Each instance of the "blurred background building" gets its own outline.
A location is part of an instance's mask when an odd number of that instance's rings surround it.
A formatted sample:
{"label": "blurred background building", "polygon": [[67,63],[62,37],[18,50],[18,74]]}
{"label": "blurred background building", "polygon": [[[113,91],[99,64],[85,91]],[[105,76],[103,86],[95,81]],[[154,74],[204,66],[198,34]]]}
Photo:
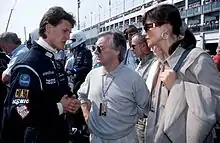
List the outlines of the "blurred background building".
{"label": "blurred background building", "polygon": [[105,31],[114,30],[118,30],[123,31],[128,25],[132,24],[136,26],[142,31],[142,15],[156,3],[154,2],[161,3],[172,3],[176,5],[179,10],[181,14],[182,20],[187,24],[189,28],[194,34],[197,40],[197,46],[210,51],[210,53],[214,54],[218,45],[220,34],[219,35],[220,28],[219,24],[220,22],[219,18],[220,14],[220,0],[169,0],[165,1],[163,0],[159,1],[145,0],[110,0],[105,4],[99,4],[97,12],[90,12],[90,16],[85,16],[84,20],[88,20],[90,17],[91,23],[86,22],[82,20],[83,24],[81,22],[81,28],[86,34],[88,39],[87,42],[89,44],[93,44],[96,42],[98,33]]}

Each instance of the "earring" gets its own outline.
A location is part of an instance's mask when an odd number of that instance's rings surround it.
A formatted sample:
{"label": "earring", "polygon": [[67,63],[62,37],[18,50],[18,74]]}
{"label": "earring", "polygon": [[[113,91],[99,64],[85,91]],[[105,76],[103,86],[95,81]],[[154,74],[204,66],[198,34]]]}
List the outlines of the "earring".
{"label": "earring", "polygon": [[168,40],[168,34],[165,32],[164,31],[161,35],[162,39],[166,40],[167,38]]}

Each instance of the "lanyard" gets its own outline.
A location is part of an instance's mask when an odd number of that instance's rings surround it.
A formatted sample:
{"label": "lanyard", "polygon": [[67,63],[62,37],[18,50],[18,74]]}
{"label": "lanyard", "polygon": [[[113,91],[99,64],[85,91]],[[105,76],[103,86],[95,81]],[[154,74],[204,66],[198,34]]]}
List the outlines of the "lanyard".
{"label": "lanyard", "polygon": [[102,89],[103,101],[105,99],[108,91],[112,83],[113,83],[114,77],[112,77],[111,81],[107,86],[105,90],[105,82],[106,84],[107,79],[107,75],[106,77],[106,82],[105,80],[104,79],[105,75],[102,75]]}

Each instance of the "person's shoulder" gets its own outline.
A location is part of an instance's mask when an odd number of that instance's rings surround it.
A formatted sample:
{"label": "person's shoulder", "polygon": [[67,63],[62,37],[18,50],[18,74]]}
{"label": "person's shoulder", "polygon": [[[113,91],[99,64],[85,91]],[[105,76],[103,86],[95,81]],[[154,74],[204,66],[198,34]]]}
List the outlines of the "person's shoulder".
{"label": "person's shoulder", "polygon": [[23,67],[26,68],[28,67],[30,69],[34,69],[37,71],[35,72],[43,71],[41,70],[49,68],[48,65],[49,63],[52,67],[52,64],[48,58],[43,58],[46,57],[46,56],[42,54],[31,49],[31,50],[20,56],[18,58],[17,62],[15,66]]}
{"label": "person's shoulder", "polygon": [[196,47],[192,49],[191,52],[196,53],[194,52],[201,53],[207,53],[205,50],[199,47]]}
{"label": "person's shoulder", "polygon": [[103,66],[99,67],[98,67],[91,70],[87,75],[87,77],[91,77],[96,78],[94,77],[101,76],[103,73]]}
{"label": "person's shoulder", "polygon": [[26,46],[28,45],[21,45],[23,46],[22,49],[24,51],[29,51],[28,47]]}
{"label": "person's shoulder", "polygon": [[123,69],[123,73],[124,75],[130,77],[128,78],[132,77],[130,78],[135,77],[139,78],[140,76],[136,71],[130,68],[125,65]]}
{"label": "person's shoulder", "polygon": [[15,57],[22,55],[28,52],[30,50],[24,45],[20,45],[21,47],[16,53],[14,56]]}
{"label": "person's shoulder", "polygon": [[71,57],[67,59],[67,62],[73,61],[75,59],[74,56],[71,56]]}
{"label": "person's shoulder", "polygon": [[91,74],[101,74],[103,70],[103,66],[101,66],[96,68],[95,68],[90,71]]}
{"label": "person's shoulder", "polygon": [[130,68],[125,66],[123,69],[122,74],[120,74],[120,78],[123,78],[126,83],[134,85],[144,84],[144,79],[134,70],[130,69]]}
{"label": "person's shoulder", "polygon": [[[197,67],[198,69],[205,66],[207,65],[211,65],[215,66],[213,60],[209,54],[202,49],[198,47],[194,48],[190,51],[190,52],[186,58],[186,59],[180,70],[184,74],[187,69],[191,69],[192,72],[195,67]],[[199,65],[199,68],[198,67]]]}
{"label": "person's shoulder", "polygon": [[16,64],[12,69],[12,75],[18,75],[25,74],[31,76],[35,75],[40,76],[36,73],[38,73],[35,68],[31,65],[30,65],[23,63],[18,63],[20,64]]}
{"label": "person's shoulder", "polygon": [[208,58],[206,57],[211,58],[211,57],[206,51],[199,47],[196,47],[192,49],[187,57],[188,60],[191,61],[191,62],[197,60],[195,59],[206,58],[204,57]]}

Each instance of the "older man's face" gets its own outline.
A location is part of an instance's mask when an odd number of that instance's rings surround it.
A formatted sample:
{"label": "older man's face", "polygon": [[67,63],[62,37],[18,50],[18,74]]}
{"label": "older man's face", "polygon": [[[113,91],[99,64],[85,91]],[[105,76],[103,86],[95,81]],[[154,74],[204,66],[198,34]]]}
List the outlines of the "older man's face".
{"label": "older man's face", "polygon": [[0,48],[5,52],[8,54],[12,52],[17,46],[18,45],[12,44],[14,43],[4,42],[0,42]]}
{"label": "older man's face", "polygon": [[100,47],[101,52],[100,54],[96,48],[95,53],[96,55],[97,53],[98,57],[97,61],[101,63],[104,66],[112,63],[110,62],[116,59],[118,59],[119,52],[113,49],[112,44],[111,46],[110,40],[113,40],[110,38],[113,38],[109,35],[105,35],[107,36],[100,37],[96,43],[96,45]]}
{"label": "older man's face", "polygon": [[136,36],[132,38],[130,50],[131,49],[137,57],[142,58],[144,54],[142,50],[144,47],[145,49],[144,44],[145,43],[142,43],[138,42],[137,36]]}

